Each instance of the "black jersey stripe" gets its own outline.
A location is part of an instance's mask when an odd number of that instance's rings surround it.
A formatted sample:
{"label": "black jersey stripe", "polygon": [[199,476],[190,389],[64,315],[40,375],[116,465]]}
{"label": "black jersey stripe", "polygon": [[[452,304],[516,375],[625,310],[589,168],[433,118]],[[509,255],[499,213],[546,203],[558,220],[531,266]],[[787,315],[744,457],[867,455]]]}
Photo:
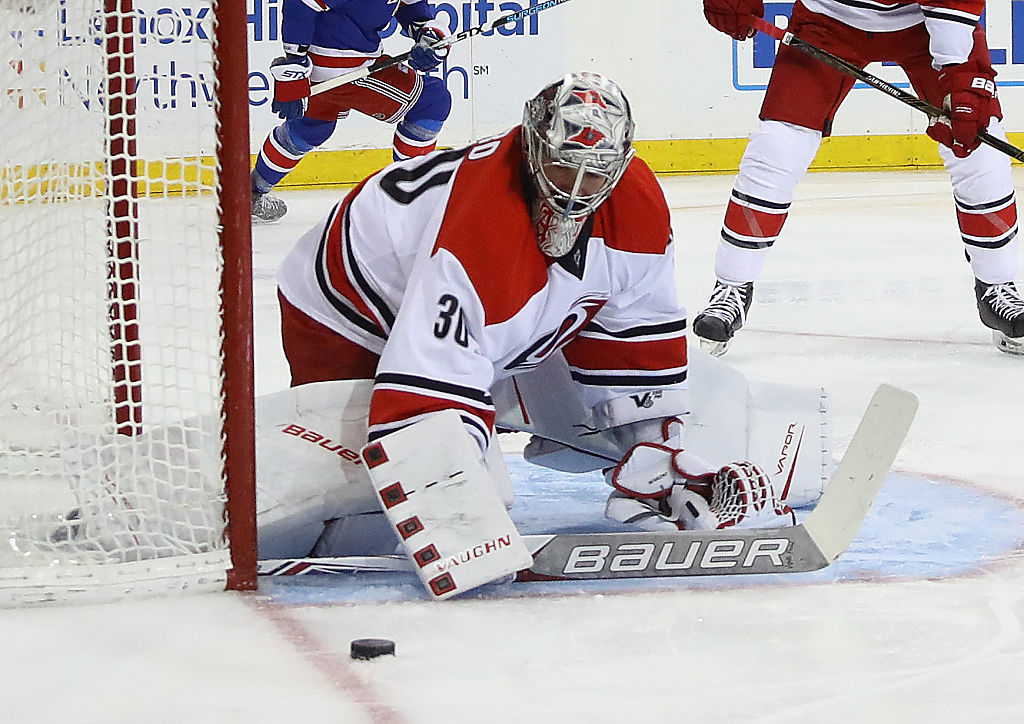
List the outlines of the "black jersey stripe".
{"label": "black jersey stripe", "polygon": [[687,325],[686,318],[656,324],[637,326],[621,330],[610,330],[593,321],[585,327],[584,331],[620,339],[627,339],[646,336],[662,335],[677,332],[685,332]]}
{"label": "black jersey stripe", "polygon": [[660,374],[640,375],[636,374],[622,375],[607,375],[583,373],[575,369],[570,369],[570,374],[573,380],[584,385],[607,387],[642,387],[649,388],[653,386],[663,386],[681,383],[687,380],[687,371],[683,370],[669,374]]}
{"label": "black jersey stripe", "polygon": [[906,3],[890,3],[872,2],[869,0],[835,0],[836,3],[842,5],[853,8],[866,9],[881,12],[890,12],[902,10],[907,8]]}
{"label": "black jersey stripe", "polygon": [[420,389],[429,392],[436,392],[463,398],[488,407],[493,407],[493,400],[489,393],[473,388],[419,376],[399,373],[381,373],[376,376],[374,384],[389,384]]}
{"label": "black jersey stripe", "polygon": [[977,25],[979,18],[969,15],[960,14],[935,8],[927,8],[922,6],[922,12],[926,18],[958,23],[970,26]]}
{"label": "black jersey stripe", "polygon": [[361,271],[355,258],[350,239],[350,215],[351,203],[346,207],[343,222],[343,232],[342,245],[352,280],[383,322],[389,331],[393,326],[395,318],[394,314],[383,299],[370,285]]}
{"label": "black jersey stripe", "polygon": [[[329,232],[333,225],[340,208],[340,203],[334,210],[324,229],[317,251],[315,265],[315,273],[318,285],[328,303],[350,323],[366,332],[382,339],[387,339],[387,335],[376,321],[366,317],[353,308],[348,301],[331,284],[327,275],[327,244]],[[340,241],[344,245],[344,238]]]}

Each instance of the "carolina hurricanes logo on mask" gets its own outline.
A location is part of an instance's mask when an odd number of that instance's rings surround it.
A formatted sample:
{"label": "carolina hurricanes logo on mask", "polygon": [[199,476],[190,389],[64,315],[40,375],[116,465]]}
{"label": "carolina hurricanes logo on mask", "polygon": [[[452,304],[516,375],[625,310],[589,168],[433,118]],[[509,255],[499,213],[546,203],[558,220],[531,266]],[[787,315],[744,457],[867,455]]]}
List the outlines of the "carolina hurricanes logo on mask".
{"label": "carolina hurricanes logo on mask", "polygon": [[[590,126],[584,126],[577,134],[566,140],[588,147],[593,147],[606,138],[605,134],[598,130]],[[595,105],[603,109],[607,109],[607,104],[600,94],[591,90],[575,90],[571,93],[585,105]]]}
{"label": "carolina hurricanes logo on mask", "polygon": [[567,140],[573,142],[589,147],[593,147],[606,138],[604,134],[592,127],[585,127],[579,132]]}

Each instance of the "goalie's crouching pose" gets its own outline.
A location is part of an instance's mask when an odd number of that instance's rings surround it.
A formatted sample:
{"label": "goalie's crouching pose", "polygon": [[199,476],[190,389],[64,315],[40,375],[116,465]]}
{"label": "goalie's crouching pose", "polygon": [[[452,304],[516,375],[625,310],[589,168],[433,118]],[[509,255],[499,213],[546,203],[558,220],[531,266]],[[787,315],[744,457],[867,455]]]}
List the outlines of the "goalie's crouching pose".
{"label": "goalie's crouching pose", "polygon": [[[619,451],[604,462],[613,490],[605,510],[609,518],[646,529],[705,529],[739,525],[791,525],[794,515],[777,498],[767,472],[748,462],[713,466],[682,446],[679,416],[688,410],[686,313],[677,300],[669,210],[657,180],[632,147],[634,125],[628,102],[617,84],[596,73],[572,73],[549,85],[526,103],[522,125],[471,145],[393,164],[366,179],[297,242],[278,272],[283,341],[295,391],[309,392],[275,424],[281,445],[299,440],[313,453],[331,452],[334,474],[347,479],[349,492],[324,491],[325,481],[295,482],[295,490],[260,490],[260,553],[263,558],[393,552],[395,539],[403,544],[433,596],[445,597],[529,566],[531,559],[506,512],[513,494],[494,435],[509,413],[494,401],[512,378],[550,362],[568,370],[565,398],[580,401],[589,419]],[[365,431],[366,438],[345,447],[325,433],[332,414]],[[325,381],[372,380],[352,387],[331,413]],[[527,458],[544,465],[560,448],[538,439],[527,448]],[[287,425],[288,415],[318,407],[324,423]],[[262,451],[260,458],[286,460],[280,478],[296,479],[295,457]],[[532,430],[543,432],[546,423],[523,409],[516,411]],[[344,514],[328,511],[324,499],[347,501]],[[386,524],[390,550],[372,550]],[[276,474],[264,466],[259,477],[273,484]],[[371,500],[354,490],[360,478]],[[548,390],[556,405],[563,391]],[[368,439],[360,460],[353,452]]]}

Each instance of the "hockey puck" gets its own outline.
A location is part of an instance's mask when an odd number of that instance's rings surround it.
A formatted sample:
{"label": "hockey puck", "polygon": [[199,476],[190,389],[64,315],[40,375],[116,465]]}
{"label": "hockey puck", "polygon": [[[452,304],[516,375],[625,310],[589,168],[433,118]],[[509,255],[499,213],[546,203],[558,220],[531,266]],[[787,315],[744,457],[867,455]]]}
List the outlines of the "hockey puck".
{"label": "hockey puck", "polygon": [[395,642],[389,639],[377,638],[359,638],[351,641],[350,654],[351,658],[365,660],[371,659],[386,655],[395,655]]}

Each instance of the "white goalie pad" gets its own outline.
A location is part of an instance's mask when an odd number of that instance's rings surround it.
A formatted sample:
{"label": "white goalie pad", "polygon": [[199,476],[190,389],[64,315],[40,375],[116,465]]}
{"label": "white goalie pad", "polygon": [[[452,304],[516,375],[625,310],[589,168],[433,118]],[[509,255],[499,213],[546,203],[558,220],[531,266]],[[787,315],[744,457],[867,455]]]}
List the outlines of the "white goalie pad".
{"label": "white goalie pad", "polygon": [[[782,501],[793,507],[809,506],[819,498],[833,471],[831,424],[827,393],[823,388],[747,380],[739,371],[699,350],[691,348],[689,360],[689,413],[684,416],[683,446],[716,466],[747,459],[767,470]],[[498,412],[496,426],[531,433],[569,446],[560,450],[558,446],[535,444],[526,459],[557,469],[578,472],[615,465],[625,452],[610,433],[604,431],[579,398],[563,357],[554,356],[538,368],[499,383],[491,393]]]}
{"label": "white goalie pad", "polygon": [[[379,503],[359,452],[366,443],[372,380],[350,380],[312,383],[260,396],[256,399],[257,475],[257,520],[258,546],[262,559],[306,556],[320,540],[326,522],[379,512]],[[513,488],[496,439],[488,450],[486,461],[499,496],[507,508],[514,500]],[[343,547],[330,550],[332,555],[346,555]]]}
{"label": "white goalie pad", "polygon": [[257,472],[257,507],[258,549],[262,558],[288,557],[307,554],[321,535],[325,521],[380,510],[359,452],[367,440],[367,423],[372,384],[368,379],[312,383],[261,396],[256,400]]}
{"label": "white goalie pad", "polygon": [[478,447],[463,426],[457,412],[449,409],[386,436],[362,449],[363,458],[385,514],[392,523],[423,584],[434,599],[445,599],[529,567],[533,560],[508,514]]}

